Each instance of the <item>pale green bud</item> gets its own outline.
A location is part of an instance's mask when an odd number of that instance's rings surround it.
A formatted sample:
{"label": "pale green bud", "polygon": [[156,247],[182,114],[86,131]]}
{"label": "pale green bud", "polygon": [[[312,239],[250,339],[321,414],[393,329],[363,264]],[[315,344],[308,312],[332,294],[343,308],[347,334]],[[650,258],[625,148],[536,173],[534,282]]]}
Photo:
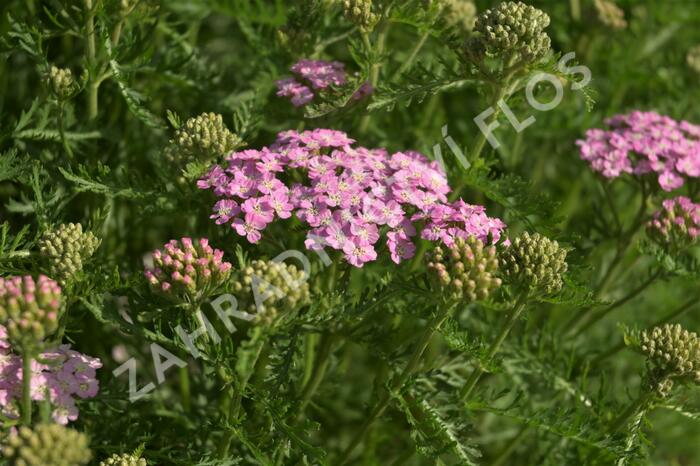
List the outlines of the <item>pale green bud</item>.
{"label": "pale green bud", "polygon": [[183,167],[192,162],[209,162],[222,155],[229,153],[242,145],[242,140],[225,126],[221,115],[212,113],[204,113],[196,117],[188,119],[176,132],[175,136],[171,139],[165,151],[165,156],[172,162],[176,163],[179,167]]}
{"label": "pale green bud", "polygon": [[545,294],[551,294],[559,292],[563,285],[562,275],[569,269],[566,260],[567,251],[560,247],[558,243],[538,233],[531,235],[525,232],[512,243],[501,255],[502,269],[510,284],[525,287],[532,291]]}
{"label": "pale green bud", "polygon": [[685,330],[678,324],[667,324],[663,326],[640,332],[639,339],[639,349],[646,356],[648,361],[654,366],[666,377],[679,378],[700,384],[700,340],[696,333]]}
{"label": "pale green bud", "polygon": [[90,232],[83,232],[82,225],[70,223],[59,225],[56,229],[44,232],[38,244],[40,253],[47,263],[48,269],[48,274],[63,286],[82,271],[84,262],[92,256],[100,244],[100,240]]}
{"label": "pale green bud", "polygon": [[119,455],[115,454],[109,458],[100,462],[99,466],[147,466],[146,460],[135,455],[123,454]]}
{"label": "pale green bud", "polygon": [[10,466],[78,466],[87,464],[90,460],[92,455],[89,446],[88,437],[81,433],[57,424],[39,424],[33,430],[25,426],[20,427],[16,433],[10,435],[2,449],[2,453]]}

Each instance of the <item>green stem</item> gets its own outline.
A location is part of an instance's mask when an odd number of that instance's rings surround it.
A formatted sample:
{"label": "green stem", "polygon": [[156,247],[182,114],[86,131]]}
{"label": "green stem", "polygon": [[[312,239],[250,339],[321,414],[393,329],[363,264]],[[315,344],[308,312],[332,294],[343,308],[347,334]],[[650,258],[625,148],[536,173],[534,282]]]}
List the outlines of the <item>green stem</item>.
{"label": "green stem", "polygon": [[190,381],[188,368],[186,366],[179,368],[179,383],[182,403],[183,407],[183,411],[186,413],[190,412],[191,406],[191,398]]}
{"label": "green stem", "polygon": [[88,67],[90,71],[90,82],[88,83],[87,108],[87,115],[89,120],[93,120],[97,117],[98,109],[98,94],[99,84],[97,83],[95,73],[97,72],[96,59],[96,50],[95,27],[94,21],[95,15],[95,9],[96,5],[93,4],[93,0],[84,0],[86,15],[86,52]]}
{"label": "green stem", "polygon": [[409,69],[418,54],[424,45],[430,35],[429,31],[425,31],[421,36],[419,40],[413,49],[407,60],[403,63],[391,79],[394,81],[400,77],[405,71]]}
{"label": "green stem", "polygon": [[648,404],[654,396],[654,393],[649,391],[643,391],[638,398],[631,403],[611,424],[608,430],[608,434],[614,434],[628,422],[629,418],[648,408]]}
{"label": "green stem", "polygon": [[75,158],[73,152],[65,136],[64,106],[64,102],[59,102],[58,123],[59,135],[64,149],[69,158],[71,159]]}
{"label": "green stem", "polygon": [[29,353],[30,352],[25,351],[22,356],[22,365],[23,369],[22,380],[23,381],[22,388],[22,424],[27,426],[31,425],[32,415],[31,383],[32,373],[31,364],[33,359]]}
{"label": "green stem", "polygon": [[[253,356],[248,371],[244,374],[239,374],[238,388],[229,407],[229,411],[226,418],[229,423],[238,424],[240,421],[240,413],[242,406],[243,395],[247,387],[248,382],[253,373],[257,362],[265,343],[264,337],[264,331],[257,326],[254,330],[255,333],[252,338],[251,344],[255,345]],[[235,432],[228,432],[219,447],[219,459],[224,459],[228,458],[231,443],[235,435]]]}
{"label": "green stem", "polygon": [[528,432],[529,432],[530,426],[525,424],[520,430],[516,436],[511,439],[505,449],[503,449],[499,455],[491,462],[489,466],[502,466],[506,461]]}
{"label": "green stem", "polygon": [[[527,302],[528,295],[528,291],[523,291],[518,298],[508,318],[496,339],[492,344],[486,358],[489,363],[499,350],[501,345],[524,310]],[[479,380],[484,372],[483,367],[479,364],[473,371],[469,378],[460,392],[460,400],[467,401]]]}
{"label": "green stem", "polygon": [[334,335],[326,333],[322,335],[316,355],[311,376],[302,391],[299,412],[300,417],[303,414],[308,404],[316,392],[324,378],[331,358],[332,350],[333,345],[338,338]]}
{"label": "green stem", "polygon": [[640,285],[622,298],[600,311],[596,313],[583,325],[575,332],[574,337],[578,337],[592,326],[611,313],[611,312],[625,304],[629,301],[637,296],[650,286],[661,274],[660,270],[656,272]]}
{"label": "green stem", "polygon": [[384,390],[377,402],[364,422],[342,454],[337,464],[341,466],[346,464],[355,448],[361,443],[365,435],[374,422],[382,415],[388,406],[393,392],[401,388],[418,367],[422,356],[436,331],[437,331],[454,309],[458,303],[452,303],[446,307],[438,314],[433,322],[428,324],[421,335],[411,356],[407,364],[404,369],[398,377],[392,381],[389,390]]}
{"label": "green stem", "polygon": [[[388,20],[380,29],[377,35],[376,48],[372,50],[372,46],[368,34],[364,33],[362,35],[363,41],[368,51],[372,51],[373,58],[373,63],[370,70],[370,83],[372,88],[376,88],[379,80],[379,75],[382,64],[381,60],[379,58],[383,52],[389,24]],[[359,131],[361,134],[365,134],[369,126],[371,118],[368,112],[362,119],[360,124]]]}
{"label": "green stem", "polygon": [[[500,106],[497,105],[499,101],[507,97],[508,92],[510,88],[510,75],[507,75],[504,79],[501,85],[497,88],[491,101],[490,106],[494,111],[488,119],[485,125],[489,126],[497,119],[500,113]],[[487,138],[485,132],[480,130],[475,144],[470,152],[467,160],[472,163],[480,157],[485,145]],[[465,181],[461,179],[452,193],[449,200],[453,201],[457,199],[465,185]]]}

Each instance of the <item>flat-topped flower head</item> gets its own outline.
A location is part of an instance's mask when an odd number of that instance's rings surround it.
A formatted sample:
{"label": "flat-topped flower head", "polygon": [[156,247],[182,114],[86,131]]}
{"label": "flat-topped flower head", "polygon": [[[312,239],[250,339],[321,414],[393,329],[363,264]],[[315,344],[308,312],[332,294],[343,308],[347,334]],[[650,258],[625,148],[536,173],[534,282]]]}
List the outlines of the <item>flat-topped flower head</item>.
{"label": "flat-topped flower head", "polygon": [[87,436],[77,431],[55,424],[39,424],[32,429],[25,426],[20,427],[16,432],[9,435],[2,449],[2,453],[10,466],[78,466],[87,464],[93,456],[89,448],[89,440]]}
{"label": "flat-topped flower head", "polygon": [[226,127],[220,114],[210,113],[204,113],[196,117],[188,119],[176,132],[175,136],[170,141],[165,151],[165,156],[179,167],[183,167],[192,162],[209,162],[243,145],[242,140]]}
{"label": "flat-topped flower head", "polygon": [[164,245],[163,249],[153,251],[153,268],[149,268],[144,272],[152,290],[176,302],[183,303],[199,303],[217,291],[230,277],[232,267],[230,263],[223,260],[223,251],[211,247],[207,239],[194,240],[186,237],[179,240],[172,240]]}
{"label": "flat-topped flower head", "polygon": [[563,275],[567,270],[568,266],[566,260],[567,251],[563,248],[557,242],[537,233],[531,235],[527,231],[513,241],[511,245],[500,254],[501,267],[508,282],[517,287],[523,287],[531,292],[549,295],[559,292],[563,285]]}
{"label": "flat-topped flower head", "polygon": [[23,352],[27,351],[32,353],[41,348],[45,339],[49,337],[57,330],[59,315],[61,308],[61,289],[57,282],[43,275],[36,280],[28,275],[21,277],[17,276],[6,278],[0,278],[0,324],[6,327],[8,339],[12,346]]}
{"label": "flat-topped flower head", "polygon": [[500,58],[509,66],[515,65],[519,66],[535,62],[542,58],[549,52],[551,45],[551,40],[544,30],[549,24],[550,20],[548,15],[540,10],[524,3],[508,1],[486,10],[477,16],[474,31],[477,35],[469,41],[469,48],[477,48],[487,55]]}
{"label": "flat-topped flower head", "polygon": [[60,225],[56,228],[45,232],[38,243],[40,254],[45,258],[48,268],[48,274],[64,286],[82,271],[84,262],[92,256],[100,244],[100,240],[90,232],[83,232],[82,225],[69,223]]}
{"label": "flat-topped flower head", "polygon": [[680,251],[697,243],[700,232],[700,204],[693,203],[688,197],[680,196],[675,198],[663,200],[663,208],[655,213],[653,219],[647,223],[647,234],[657,243],[673,251]]}
{"label": "flat-topped flower head", "polygon": [[700,384],[700,339],[696,333],[687,331],[678,324],[667,324],[662,326],[640,332],[639,337],[639,350],[646,356],[648,361],[659,373],[664,378],[676,379],[693,383]]}
{"label": "flat-topped flower head", "polygon": [[681,187],[687,178],[696,178],[700,176],[700,126],[684,121],[678,121],[654,112],[634,111],[628,114],[615,116],[605,121],[608,129],[591,129],[587,131],[585,139],[577,141],[581,158],[589,163],[592,169],[607,178],[616,178],[624,174],[639,176],[651,174],[656,177],[661,188],[666,191],[671,191]]}
{"label": "flat-topped flower head", "polygon": [[[79,413],[75,400],[92,398],[97,395],[99,388],[96,371],[103,366],[101,361],[73,350],[67,345],[62,345],[57,348],[49,349],[37,354],[31,365],[31,395],[33,400],[51,406],[51,415],[54,422],[64,425],[77,419]],[[18,418],[22,392],[23,378],[22,359],[20,355],[14,352],[9,342],[1,339],[6,329],[0,325],[0,414],[11,419]]]}
{"label": "flat-topped flower head", "polygon": [[[313,101],[317,94],[331,92],[331,88],[340,87],[349,84],[344,64],[337,61],[332,61],[301,59],[290,68],[294,77],[286,77],[277,81],[277,96],[288,98],[295,107],[303,106]],[[373,89],[369,82],[364,82],[350,98],[355,101],[361,100],[371,94]]]}
{"label": "flat-topped flower head", "polygon": [[255,317],[254,322],[264,325],[273,325],[282,314],[289,313],[310,302],[310,291],[304,271],[298,269],[293,265],[272,261],[254,260],[239,273],[233,287],[234,293],[238,301],[239,309]]}
{"label": "flat-topped flower head", "polygon": [[448,298],[473,302],[487,298],[490,293],[501,285],[501,280],[495,276],[498,270],[498,260],[495,246],[486,246],[479,240],[473,237],[465,239],[459,238],[448,248],[439,246],[427,255],[427,268],[432,277]]}
{"label": "flat-topped flower head", "polygon": [[100,462],[98,466],[147,466],[147,461],[139,456],[131,454],[115,454],[110,457]]}
{"label": "flat-topped flower head", "polygon": [[203,189],[211,189],[218,198],[212,217],[219,224],[227,224],[251,243],[258,243],[268,227],[276,221],[296,216],[307,229],[305,246],[311,250],[327,247],[340,251],[349,263],[357,267],[377,259],[379,242],[384,238],[391,260],[397,264],[415,255],[415,236],[451,246],[457,238],[466,239],[473,236],[485,243],[498,241],[505,226],[501,220],[487,217],[484,207],[468,204],[461,200],[448,202],[450,190],[446,176],[439,164],[416,152],[411,151],[389,154],[386,150],[354,146],[355,141],[342,132],[328,129],[316,129],[302,132],[288,131],[279,134],[274,145],[258,150],[248,150],[229,154],[225,166],[215,166],[197,185]]}
{"label": "flat-topped flower head", "polygon": [[342,4],[343,6],[345,17],[365,32],[369,32],[373,30],[379,18],[377,14],[372,11],[372,0],[343,0]]}

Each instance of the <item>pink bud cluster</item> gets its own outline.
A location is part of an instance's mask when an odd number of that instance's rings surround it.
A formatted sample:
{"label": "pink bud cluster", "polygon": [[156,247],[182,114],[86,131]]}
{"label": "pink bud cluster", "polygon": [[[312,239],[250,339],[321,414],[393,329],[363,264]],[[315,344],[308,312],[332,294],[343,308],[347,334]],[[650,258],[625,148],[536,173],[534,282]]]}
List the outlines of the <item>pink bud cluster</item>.
{"label": "pink bud cluster", "polygon": [[42,275],[35,281],[33,277],[28,276],[15,276],[7,278],[0,278],[0,323],[6,326],[9,340],[27,350],[31,350],[47,337],[54,333],[58,325],[58,318],[61,302],[61,288],[54,280]]}
{"label": "pink bud cluster", "polygon": [[577,141],[582,159],[589,162],[593,170],[608,178],[615,178],[624,173],[639,176],[652,173],[656,174],[660,187],[666,191],[671,191],[684,185],[684,177],[694,178],[700,176],[700,126],[684,121],[679,122],[669,117],[653,112],[634,111],[625,115],[617,115],[605,121],[610,129],[591,129],[587,131],[585,139]]}
{"label": "pink bud cluster", "polygon": [[226,167],[216,166],[197,183],[201,189],[211,189],[220,200],[215,204],[213,217],[217,224],[230,224],[235,231],[253,244],[261,240],[261,232],[276,219],[287,219],[294,215],[309,227],[306,242],[308,250],[327,246],[342,251],[348,262],[358,267],[377,258],[377,245],[381,236],[385,234],[387,247],[395,264],[414,256],[415,248],[413,240],[421,226],[420,236],[425,239],[440,241],[449,246],[458,238],[475,237],[485,242],[498,241],[505,226],[501,220],[488,218],[483,207],[466,204],[461,200],[449,204],[447,196],[451,189],[439,164],[414,151],[389,153],[384,149],[371,149],[351,146],[355,142],[341,131],[318,129],[304,132],[288,131],[279,134],[275,143],[260,150],[247,150],[228,154]]}
{"label": "pink bud cluster", "polygon": [[662,209],[654,214],[654,218],[647,223],[647,231],[651,237],[664,244],[671,244],[680,247],[688,246],[694,243],[700,234],[700,204],[693,203],[688,197],[680,196],[675,198],[664,200]]}
{"label": "pink bud cluster", "polygon": [[[90,357],[70,349],[70,345],[62,345],[55,349],[41,353],[36,360],[32,360],[31,395],[33,401],[49,401],[53,407],[52,416],[54,421],[64,425],[77,419],[78,411],[75,401],[76,397],[82,399],[93,398],[98,394],[99,384],[95,370],[103,366],[99,359]],[[13,419],[19,417],[19,405],[22,395],[23,370],[21,357],[13,352],[7,337],[6,328],[0,325],[0,414]]]}
{"label": "pink bud cluster", "polygon": [[[288,77],[277,81],[277,96],[290,98],[291,103],[295,106],[304,106],[313,100],[315,96],[314,91],[324,90],[332,86],[341,86],[347,83],[346,73],[344,64],[336,61],[331,62],[320,60],[312,60],[302,59],[291,67],[294,77]],[[372,85],[366,81],[353,95],[353,100],[359,100],[372,93]]]}
{"label": "pink bud cluster", "polygon": [[152,253],[154,266],[145,270],[145,275],[153,289],[177,300],[182,301],[188,299],[193,303],[205,297],[222,285],[230,276],[232,265],[223,260],[223,251],[211,247],[205,238],[195,241],[186,237],[179,240],[172,240],[163,246],[163,250],[156,250]]}

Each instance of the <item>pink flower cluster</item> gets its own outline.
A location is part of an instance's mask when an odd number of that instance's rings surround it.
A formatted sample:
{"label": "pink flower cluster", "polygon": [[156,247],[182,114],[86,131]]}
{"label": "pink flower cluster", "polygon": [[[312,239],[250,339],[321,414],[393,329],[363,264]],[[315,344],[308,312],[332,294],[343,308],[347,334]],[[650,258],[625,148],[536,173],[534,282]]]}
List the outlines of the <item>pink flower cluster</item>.
{"label": "pink flower cluster", "polygon": [[413,151],[390,154],[384,149],[371,149],[351,146],[355,142],[342,132],[324,128],[304,132],[288,131],[280,133],[272,146],[257,150],[247,150],[228,154],[226,167],[216,166],[197,183],[201,189],[211,189],[219,199],[211,217],[219,224],[229,224],[252,244],[261,240],[261,232],[276,219],[287,219],[294,215],[309,227],[306,243],[307,249],[317,249],[326,246],[342,251],[348,262],[358,267],[377,258],[376,245],[384,232],[391,259],[396,263],[414,256],[415,249],[413,238],[419,228],[421,237],[451,245],[456,238],[476,237],[484,241],[498,241],[505,226],[501,220],[488,218],[483,207],[470,205],[460,200],[454,203],[448,203],[447,195],[450,191],[446,177],[437,162],[430,162],[425,156]]}
{"label": "pink flower cluster", "polygon": [[295,74],[295,77],[290,77],[277,81],[278,90],[277,95],[281,97],[289,97],[293,105],[298,106],[303,106],[310,102],[315,97],[312,89],[317,90],[328,88],[330,85],[340,86],[346,83],[346,75],[343,63],[334,61],[330,62],[319,60],[310,60],[302,59],[291,67],[291,71]]}
{"label": "pink flower cluster", "polygon": [[671,244],[682,248],[693,244],[697,239],[700,234],[700,204],[693,203],[689,198],[682,196],[671,199],[663,200],[663,209],[655,213],[653,219],[647,223],[647,230],[650,236],[663,244]]}
{"label": "pink flower cluster", "polygon": [[[304,106],[313,100],[315,96],[314,91],[326,89],[332,86],[343,86],[347,81],[344,64],[336,61],[331,62],[320,60],[312,60],[302,59],[291,67],[294,77],[287,77],[276,82],[278,90],[276,95],[282,97],[288,97],[294,106]],[[373,89],[369,82],[365,82],[353,95],[353,100],[359,100],[371,94]]]}
{"label": "pink flower cluster", "polygon": [[[52,416],[54,421],[64,425],[77,419],[78,411],[74,397],[84,399],[95,397],[99,389],[99,383],[96,377],[96,370],[103,366],[99,359],[90,357],[70,349],[70,345],[61,345],[57,349],[43,352],[32,362],[31,395],[34,401],[48,400],[53,407]],[[22,395],[23,370],[21,357],[13,353],[9,344],[5,327],[0,325],[0,414],[10,418],[19,418],[19,405]]]}
{"label": "pink flower cluster", "polygon": [[608,178],[615,178],[624,173],[639,175],[654,173],[658,176],[658,184],[666,191],[671,191],[684,185],[684,177],[700,177],[700,126],[684,121],[677,121],[654,112],[634,111],[625,115],[617,115],[605,121],[610,129],[591,129],[587,131],[585,139],[577,141],[582,159],[589,162],[593,170]]}
{"label": "pink flower cluster", "polygon": [[212,248],[206,238],[195,241],[186,237],[179,240],[172,240],[163,246],[163,250],[156,250],[152,253],[154,266],[145,270],[145,275],[153,289],[181,301],[187,298],[194,302],[208,295],[210,291],[214,290],[223,284],[230,276],[232,265],[223,260],[223,251]]}

